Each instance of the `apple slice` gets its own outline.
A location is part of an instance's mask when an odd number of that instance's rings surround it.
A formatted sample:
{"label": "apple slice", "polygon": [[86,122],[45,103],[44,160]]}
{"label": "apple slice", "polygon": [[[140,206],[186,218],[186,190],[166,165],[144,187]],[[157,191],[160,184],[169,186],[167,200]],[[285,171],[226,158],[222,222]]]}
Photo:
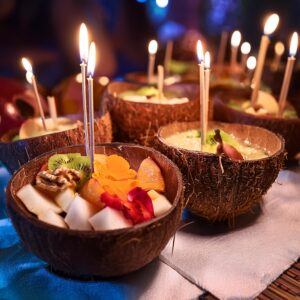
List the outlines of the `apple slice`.
{"label": "apple slice", "polygon": [[154,190],[150,190],[148,193],[148,194],[151,199],[153,204],[154,214],[156,217],[163,214],[169,210],[172,206],[172,205],[167,199],[165,196],[159,193],[158,193]]}
{"label": "apple slice", "polygon": [[95,206],[78,195],[77,194],[75,198],[72,202],[68,210],[68,212],[65,218],[65,221],[68,225],[70,229],[81,230],[91,230],[92,228],[88,220],[95,214],[100,210]]}
{"label": "apple slice", "polygon": [[46,211],[39,215],[38,214],[38,219],[46,223],[59,227],[64,228],[68,228],[67,225],[62,217],[56,213],[49,209],[49,210]]}
{"label": "apple slice", "polygon": [[61,213],[62,209],[53,202],[38,192],[31,184],[28,184],[24,186],[16,193],[17,196],[23,203],[29,211],[36,215],[39,215],[46,211],[50,209],[56,213]]}
{"label": "apple slice", "polygon": [[125,228],[130,227],[132,226],[132,222],[124,216],[122,212],[118,210],[108,207],[106,207],[90,218],[89,221],[92,226],[95,230],[111,230]]}
{"label": "apple slice", "polygon": [[55,202],[59,205],[64,212],[68,212],[68,207],[69,209],[70,205],[74,199],[75,197],[75,193],[73,189],[69,188],[67,188],[67,189],[58,194],[55,198]]}

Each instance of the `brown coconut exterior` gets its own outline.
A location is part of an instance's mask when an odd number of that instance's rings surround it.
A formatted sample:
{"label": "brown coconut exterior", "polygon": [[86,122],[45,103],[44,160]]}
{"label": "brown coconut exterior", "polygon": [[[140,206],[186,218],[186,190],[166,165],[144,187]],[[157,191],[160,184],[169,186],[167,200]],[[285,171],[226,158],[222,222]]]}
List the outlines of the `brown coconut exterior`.
{"label": "brown coconut exterior", "polygon": [[169,240],[174,234],[180,222],[183,198],[182,194],[183,188],[181,175],[176,165],[160,153],[152,149],[136,145],[116,144],[104,144],[96,147],[96,153],[115,154],[121,155],[128,160],[133,168],[137,170],[142,160],[148,157],[152,158],[159,166],[165,179],[166,187],[166,196],[172,204],[172,208],[164,214],[152,220],[130,228],[107,231],[81,231],[65,229],[50,225],[39,220],[27,210],[16,196],[16,192],[27,183],[33,183],[35,176],[41,167],[53,153],[85,152],[83,146],[66,147],[41,156],[24,165],[12,178],[7,189],[7,209],[14,226],[28,250],[45,261],[56,270],[72,276],[89,276],[93,275],[107,277],[122,275],[137,270],[150,262],[158,256]]}
{"label": "brown coconut exterior", "polygon": [[228,89],[215,94],[213,98],[214,106],[214,119],[219,121],[236,123],[247,124],[262,127],[272,131],[282,136],[285,140],[285,145],[289,160],[293,160],[298,152],[300,152],[300,139],[298,138],[300,135],[300,118],[290,119],[279,118],[270,116],[257,116],[245,113],[234,109],[229,107],[226,103],[231,99],[250,99],[251,90],[245,90],[242,94],[242,90]]}
{"label": "brown coconut exterior", "polygon": [[[0,146],[0,159],[12,174],[13,173],[20,168],[23,164],[36,157],[51,150],[72,145],[84,144],[85,139],[83,125],[81,122],[78,128],[42,136],[25,139],[11,142],[12,138],[18,133],[18,130],[12,130],[1,137]],[[112,141],[112,126],[109,111],[102,116],[95,119],[95,143],[108,143]],[[78,117],[73,116],[74,119],[78,119]]]}
{"label": "brown coconut exterior", "polygon": [[174,123],[160,128],[156,141],[156,147],[173,161],[177,164],[183,175],[185,186],[185,200],[186,207],[194,213],[211,221],[219,221],[227,219],[231,219],[250,210],[259,202],[275,180],[284,163],[284,142],[281,137],[265,129],[257,127],[245,125],[214,122],[209,123],[209,129],[218,128],[233,134],[241,140],[248,139],[251,144],[267,149],[271,155],[266,158],[255,160],[234,161],[222,155],[221,160],[224,170],[223,175],[220,165],[219,156],[198,151],[191,151],[171,146],[166,143],[164,138],[174,133],[197,128],[199,127],[199,122],[185,122],[183,123]]}
{"label": "brown coconut exterior", "polygon": [[117,95],[122,92],[128,90],[135,90],[141,87],[143,85],[123,82],[114,82],[109,84],[105,94],[105,102],[109,105],[114,128],[114,139],[118,141],[133,142],[145,145],[152,145],[155,134],[160,126],[177,121],[194,121],[198,119],[200,113],[199,92],[198,85],[192,84],[176,84],[165,87],[165,90],[174,91],[183,97],[187,97],[191,100],[187,103],[171,105],[147,103],[140,103],[121,100]]}

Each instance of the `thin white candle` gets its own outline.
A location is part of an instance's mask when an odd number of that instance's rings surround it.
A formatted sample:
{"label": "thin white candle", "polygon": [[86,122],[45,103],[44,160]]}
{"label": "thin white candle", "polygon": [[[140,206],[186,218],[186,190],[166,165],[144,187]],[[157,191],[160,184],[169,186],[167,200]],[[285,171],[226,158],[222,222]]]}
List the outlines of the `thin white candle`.
{"label": "thin white candle", "polygon": [[291,77],[293,70],[295,62],[295,56],[297,51],[298,45],[298,33],[294,32],[291,39],[290,48],[288,60],[286,66],[283,82],[280,94],[279,101],[279,111],[278,115],[280,118],[283,114],[286,104],[288,92],[290,84]]}
{"label": "thin white candle", "polygon": [[237,30],[233,32],[231,39],[231,57],[230,64],[231,68],[235,68],[237,63],[237,60],[238,48],[240,44],[241,40],[241,33]]}
{"label": "thin white candle", "polygon": [[156,40],[152,40],[149,42],[148,49],[149,54],[148,69],[148,84],[153,83],[154,71],[155,62],[155,58],[158,46],[157,42]]}
{"label": "thin white candle", "polygon": [[242,42],[241,49],[241,54],[242,52],[241,59],[241,67],[243,71],[245,71],[247,59],[248,59],[248,56],[251,50],[251,46],[250,43],[246,42],[244,42],[243,44]]}
{"label": "thin white candle", "polygon": [[91,169],[93,173],[94,167],[94,156],[95,152],[94,139],[94,109],[93,88],[93,79],[92,77],[94,73],[96,58],[96,51],[95,44],[96,43],[92,42],[89,49],[89,58],[87,67],[88,83],[88,88],[89,110],[89,127],[90,147],[90,151]]}
{"label": "thin white candle", "polygon": [[267,51],[270,41],[268,36],[274,32],[278,25],[279,21],[279,16],[276,14],[272,14],[267,20],[264,27],[264,34],[261,39],[260,47],[258,55],[257,64],[254,75],[253,81],[253,85],[254,85],[251,97],[251,103],[253,107],[256,103],[260,87],[263,68]]}
{"label": "thin white candle", "polygon": [[27,72],[26,73],[26,78],[28,82],[32,85],[36,100],[41,118],[43,127],[46,132],[47,130],[44,112],[42,106],[40,97],[38,91],[36,80],[35,76],[33,72],[32,66],[29,60],[28,59],[23,57],[22,60],[23,67],[24,67]]}
{"label": "thin white candle", "polygon": [[224,63],[225,56],[227,43],[228,41],[228,32],[224,31],[222,31],[221,36],[219,48],[217,59],[217,62],[219,66],[223,65]]}
{"label": "thin white candle", "polygon": [[50,116],[53,122],[54,128],[57,128],[57,111],[56,107],[55,98],[52,96],[48,96],[47,98],[48,102],[49,112],[50,112]]}
{"label": "thin white candle", "polygon": [[168,73],[169,75],[170,67],[170,63],[172,59],[173,47],[173,41],[171,40],[167,42],[165,54],[164,61],[164,69],[167,75]]}
{"label": "thin white candle", "polygon": [[205,52],[204,63],[205,71],[205,113],[204,132],[204,142],[206,139],[206,137],[208,125],[208,120],[209,102],[209,94],[210,76],[210,54],[209,52]]}
{"label": "thin white candle", "polygon": [[202,44],[200,40],[198,40],[197,43],[197,55],[199,63],[199,81],[200,109],[200,136],[201,134],[200,143],[200,148],[201,152],[203,150],[203,146],[205,143],[204,125],[205,119],[205,109],[204,111],[205,103],[204,105],[205,99],[205,87],[204,66],[204,57]]}
{"label": "thin white candle", "polygon": [[275,44],[274,51],[274,57],[270,67],[273,72],[276,72],[280,66],[281,58],[285,50],[284,44],[282,42],[278,42]]}
{"label": "thin white candle", "polygon": [[89,153],[89,140],[88,125],[87,108],[86,87],[86,70],[88,58],[88,32],[85,24],[83,22],[80,27],[79,38],[79,45],[81,62],[80,67],[81,67],[82,83],[82,93],[83,109],[84,123],[85,141],[85,145],[86,155],[90,154]]}
{"label": "thin white candle", "polygon": [[160,65],[158,67],[158,98],[161,99],[165,96],[163,94],[164,80],[164,67]]}

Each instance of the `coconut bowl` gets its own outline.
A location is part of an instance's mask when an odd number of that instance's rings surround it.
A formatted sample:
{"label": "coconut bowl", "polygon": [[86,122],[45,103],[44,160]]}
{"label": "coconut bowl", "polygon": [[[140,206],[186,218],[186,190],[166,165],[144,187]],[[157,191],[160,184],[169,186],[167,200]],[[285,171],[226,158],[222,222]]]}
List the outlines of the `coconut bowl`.
{"label": "coconut bowl", "polygon": [[174,234],[180,222],[182,206],[182,195],[183,187],[181,174],[175,164],[163,155],[155,150],[141,146],[115,143],[116,144],[105,144],[96,146],[96,153],[115,154],[121,155],[130,162],[132,168],[137,170],[142,160],[148,157],[152,158],[160,168],[165,179],[166,187],[165,195],[172,204],[172,208],[164,214],[152,220],[129,228],[107,231],[80,231],[56,227],[40,221],[26,209],[16,195],[17,191],[26,184],[34,182],[36,174],[49,157],[56,153],[84,152],[84,146],[75,146],[62,148],[45,154],[27,163],[13,176],[7,188],[7,207],[9,215],[17,232],[28,250],[48,263],[53,269],[64,273],[70,276],[96,276],[109,277],[122,275],[136,270],[146,265],[158,256],[169,240]]}
{"label": "coconut bowl", "polygon": [[193,84],[176,84],[165,87],[165,91],[175,92],[179,97],[188,97],[190,101],[186,103],[170,105],[166,104],[142,103],[138,102],[126,101],[117,96],[121,93],[128,90],[136,90],[143,85],[124,82],[114,82],[109,84],[105,93],[104,97],[110,109],[112,119],[114,127],[114,139],[120,141],[139,143],[143,145],[152,145],[155,134],[160,126],[177,121],[193,121],[198,119],[200,113],[199,94],[199,90],[197,85]]}
{"label": "coconut bowl", "polygon": [[[214,94],[213,100],[214,104],[214,119],[219,121],[246,124],[262,127],[274,132],[282,136],[285,140],[285,145],[289,160],[293,160],[300,151],[300,139],[298,138],[300,135],[300,118],[289,119],[281,118],[270,116],[259,115],[259,116],[250,114],[240,111],[234,109],[227,105],[230,99],[250,99],[251,95],[251,90],[247,89],[243,90],[229,89],[228,90],[224,90]],[[299,110],[298,112],[297,111],[299,117]]]}
{"label": "coconut bowl", "polygon": [[[185,204],[188,209],[194,213],[211,221],[230,219],[247,212],[257,205],[275,180],[284,162],[284,142],[281,137],[265,129],[247,125],[221,123],[219,122],[210,122],[208,125],[209,129],[218,128],[234,135],[237,139],[242,141],[247,139],[251,144],[266,149],[270,154],[268,157],[256,160],[246,160],[240,161],[232,160],[227,157],[198,151],[193,151],[180,148],[167,144],[165,138],[175,133],[198,128],[200,122],[183,122],[166,125],[160,128],[157,135],[156,146],[159,150],[177,164],[183,175],[185,187]],[[224,169],[224,174],[222,171],[220,160]]]}
{"label": "coconut bowl", "polygon": [[[51,150],[72,145],[83,144],[85,140],[84,131],[82,122],[79,123],[77,128],[59,132],[31,138],[14,141],[11,140],[18,134],[18,129],[10,130],[0,138],[0,159],[10,172],[13,173],[20,168],[23,164],[36,157]],[[112,126],[109,112],[106,112],[103,116],[95,118],[94,128],[95,132],[95,143],[108,143],[112,141]],[[76,121],[81,117],[77,116],[69,116]]]}

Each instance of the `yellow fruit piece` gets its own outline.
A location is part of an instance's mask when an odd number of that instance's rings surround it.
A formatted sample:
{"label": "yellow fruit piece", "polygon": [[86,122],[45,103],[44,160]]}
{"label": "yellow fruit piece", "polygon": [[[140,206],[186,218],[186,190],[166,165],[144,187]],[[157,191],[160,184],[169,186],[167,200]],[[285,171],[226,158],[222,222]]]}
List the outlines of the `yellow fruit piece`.
{"label": "yellow fruit piece", "polygon": [[144,159],[141,164],[137,173],[137,179],[139,183],[138,185],[142,188],[147,191],[151,190],[155,190],[160,192],[164,192],[165,190],[165,184],[163,176],[162,176],[160,168],[157,165],[149,156],[148,158]]}
{"label": "yellow fruit piece", "polygon": [[100,163],[101,164],[106,165],[106,161],[108,156],[104,154],[95,154],[94,157],[94,161],[96,161]]}
{"label": "yellow fruit piece", "polygon": [[134,170],[130,169],[130,166],[128,161],[122,157],[118,155],[109,155],[107,159],[107,168],[109,172],[110,177],[111,177],[116,180],[132,179],[136,177],[136,173]]}
{"label": "yellow fruit piece", "polygon": [[81,197],[93,204],[95,204],[98,208],[102,209],[104,206],[100,199],[101,194],[105,192],[105,191],[98,181],[97,179],[91,178],[84,184],[80,192]]}

